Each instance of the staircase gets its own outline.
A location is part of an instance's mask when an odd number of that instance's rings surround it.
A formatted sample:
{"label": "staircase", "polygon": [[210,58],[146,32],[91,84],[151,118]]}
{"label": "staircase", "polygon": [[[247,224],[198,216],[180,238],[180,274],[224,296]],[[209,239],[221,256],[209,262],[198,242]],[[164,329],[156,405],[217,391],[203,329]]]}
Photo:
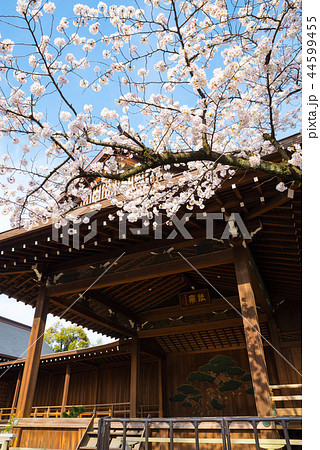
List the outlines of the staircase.
{"label": "staircase", "polygon": [[95,419],[93,415],[88,426],[77,447],[76,450],[96,450],[97,446],[98,428],[98,419]]}
{"label": "staircase", "polygon": [[[128,424],[126,430],[126,445],[125,449],[124,448],[122,443],[123,435],[123,428],[121,422],[111,422],[110,431],[109,450],[116,450],[140,450],[142,444],[138,439],[138,441],[134,438],[140,438],[144,436],[144,428],[143,424],[138,423]],[[98,428],[99,419],[92,418],[81,440],[78,445],[76,450],[97,450]]]}

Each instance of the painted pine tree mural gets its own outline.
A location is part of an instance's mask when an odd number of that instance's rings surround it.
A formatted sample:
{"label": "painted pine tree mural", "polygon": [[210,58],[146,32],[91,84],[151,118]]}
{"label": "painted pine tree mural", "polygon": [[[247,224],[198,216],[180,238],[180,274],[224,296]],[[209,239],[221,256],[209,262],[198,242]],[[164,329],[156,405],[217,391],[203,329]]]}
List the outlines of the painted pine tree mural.
{"label": "painted pine tree mural", "polygon": [[201,416],[211,415],[218,411],[222,410],[233,401],[234,395],[241,394],[253,394],[251,379],[251,375],[241,368],[237,366],[237,362],[229,357],[222,355],[218,355],[205,364],[199,367],[196,372],[191,372],[187,378],[188,383],[180,385],[177,389],[177,393],[169,399],[173,402],[179,402],[182,407],[187,408],[191,408],[194,414]]}

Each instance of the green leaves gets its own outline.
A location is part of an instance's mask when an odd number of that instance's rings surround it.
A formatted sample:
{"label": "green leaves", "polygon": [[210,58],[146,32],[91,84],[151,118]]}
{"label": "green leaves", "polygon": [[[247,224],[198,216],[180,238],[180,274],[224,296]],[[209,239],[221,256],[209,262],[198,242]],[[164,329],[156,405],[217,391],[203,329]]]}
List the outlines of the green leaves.
{"label": "green leaves", "polygon": [[46,330],[44,335],[44,339],[50,346],[54,352],[58,352],[78,349],[82,348],[86,348],[90,346],[90,341],[82,327],[77,326],[73,326],[63,327],[61,323],[59,323],[55,326],[50,327]]}
{"label": "green leaves", "polygon": [[85,412],[85,408],[82,406],[77,406],[79,407],[73,406],[72,406],[70,411],[69,412],[69,413],[64,412],[62,413],[62,417],[67,418],[78,418],[81,413]]}

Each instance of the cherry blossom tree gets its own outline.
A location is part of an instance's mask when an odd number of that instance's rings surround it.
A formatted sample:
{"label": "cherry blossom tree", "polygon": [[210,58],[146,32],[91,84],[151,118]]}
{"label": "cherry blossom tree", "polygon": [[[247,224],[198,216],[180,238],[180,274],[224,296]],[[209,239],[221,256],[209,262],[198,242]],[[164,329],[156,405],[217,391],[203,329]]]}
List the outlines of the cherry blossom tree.
{"label": "cherry blossom tree", "polygon": [[[282,180],[276,188],[283,191],[293,182],[301,183],[301,148],[297,145],[286,148],[281,147],[280,138],[300,128],[301,64],[301,0],[128,0],[122,5],[90,1],[86,4],[37,0],[18,0],[14,11],[6,11],[1,15],[0,62],[1,83],[0,98],[0,126],[2,155],[0,162],[0,199],[3,213],[11,216],[12,226],[22,225],[29,228],[51,219],[58,221],[75,210],[76,206],[89,195],[93,181],[103,184],[108,199],[118,208],[118,214],[128,213],[131,221],[163,211],[170,217],[184,204],[189,209],[204,208],[205,201],[213,195],[225,177],[234,175],[237,170],[249,169],[267,173]],[[263,157],[277,151],[281,156],[281,162],[274,163]],[[123,166],[123,158],[133,162]]]}

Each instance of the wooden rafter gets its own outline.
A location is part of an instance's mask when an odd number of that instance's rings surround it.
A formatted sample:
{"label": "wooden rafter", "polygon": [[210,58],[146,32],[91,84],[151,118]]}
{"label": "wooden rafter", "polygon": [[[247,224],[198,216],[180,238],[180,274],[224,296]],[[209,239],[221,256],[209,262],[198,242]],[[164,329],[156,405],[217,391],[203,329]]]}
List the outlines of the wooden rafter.
{"label": "wooden rafter", "polygon": [[62,305],[71,309],[69,310],[84,318],[91,321],[96,324],[102,327],[102,329],[106,330],[108,329],[113,330],[125,336],[136,336],[136,332],[134,330],[124,326],[113,320],[112,319],[101,316],[91,309],[77,303],[73,304],[59,297],[59,301],[54,298],[50,298],[50,301],[57,305]]}
{"label": "wooden rafter", "polygon": [[[160,277],[183,272],[193,270],[191,266],[182,259],[168,261],[168,262],[126,271],[107,274],[103,276],[98,280],[95,278],[89,278],[84,280],[80,280],[48,287],[48,296],[55,297],[65,294],[83,291],[91,286],[91,289],[98,289],[104,287],[133,282],[146,279]],[[223,264],[227,264],[233,262],[232,249],[227,249],[205,255],[190,257],[189,262],[197,269]]]}
{"label": "wooden rafter", "polygon": [[294,192],[291,188],[286,191],[278,194],[269,200],[263,205],[258,206],[253,208],[244,216],[244,220],[245,222],[254,218],[262,215],[269,211],[282,205],[288,201],[293,199],[294,197]]}
{"label": "wooden rafter", "polygon": [[[178,249],[182,249],[191,245],[197,245],[205,240],[203,233],[198,231],[196,233],[192,233],[193,239],[191,243],[190,240],[185,240],[182,236],[178,235],[173,241],[165,239],[157,240],[152,239],[149,241],[144,240],[141,238],[137,245],[126,245],[125,251],[126,253],[122,261],[126,264],[127,258],[131,258],[133,260],[137,258],[145,258],[149,256],[151,251],[157,252],[158,251],[167,249],[172,246]],[[119,257],[121,253],[121,244],[123,241],[123,245],[127,244],[127,240],[119,240],[117,249],[109,251],[105,250],[105,254],[103,256],[97,255],[91,255],[87,256],[83,254],[81,258],[72,261],[72,265],[70,265],[70,261],[65,261],[59,264],[55,264],[48,268],[48,274],[63,272],[71,272],[75,270],[82,270],[90,268],[90,266],[98,266],[105,263],[107,260],[111,262]]]}
{"label": "wooden rafter", "polygon": [[134,320],[136,320],[135,314],[130,310],[114,300],[109,297],[109,296],[102,292],[97,290],[93,291],[94,290],[91,290],[86,293],[86,298],[90,298],[91,299],[98,305],[105,308],[109,308],[113,310],[113,311],[121,314],[129,319]]}

